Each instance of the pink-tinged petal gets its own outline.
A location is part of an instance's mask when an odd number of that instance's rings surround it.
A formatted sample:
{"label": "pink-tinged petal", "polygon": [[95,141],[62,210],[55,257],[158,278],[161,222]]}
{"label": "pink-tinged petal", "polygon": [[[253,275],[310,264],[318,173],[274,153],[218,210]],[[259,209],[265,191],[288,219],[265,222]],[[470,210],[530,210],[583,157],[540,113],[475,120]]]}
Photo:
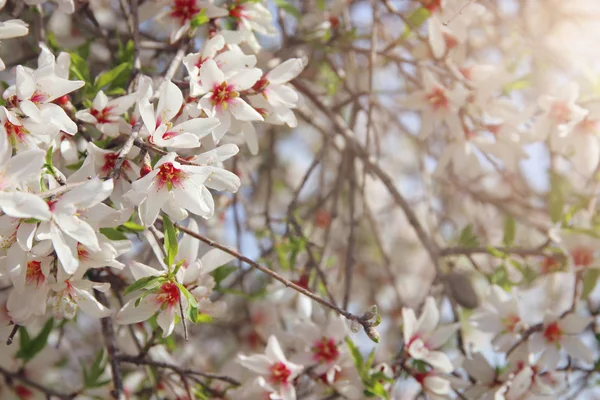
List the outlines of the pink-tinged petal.
{"label": "pink-tinged petal", "polygon": [[17,218],[35,218],[41,220],[50,220],[51,214],[47,203],[38,196],[34,194],[25,192],[0,192],[0,209],[8,215]]}
{"label": "pink-tinged petal", "polygon": [[85,81],[72,81],[54,76],[47,76],[38,78],[37,83],[39,90],[44,94],[44,103],[53,101],[54,100],[78,89],[85,85]]}
{"label": "pink-tinged petal", "polygon": [[77,254],[76,243],[73,239],[66,237],[63,233],[55,224],[51,224],[50,232],[53,246],[64,270],[69,275],[74,274],[77,270],[79,263]]}
{"label": "pink-tinged petal", "polygon": [[268,339],[266,348],[265,353],[268,358],[273,361],[277,361],[286,363],[287,360],[280,346],[279,342],[275,336],[271,335]]}
{"label": "pink-tinged petal", "polygon": [[297,77],[302,71],[304,67],[302,60],[298,58],[293,58],[286,61],[280,64],[271,71],[266,75],[267,79],[273,84],[281,84],[286,83]]}
{"label": "pink-tinged petal", "polygon": [[494,368],[492,368],[484,356],[480,353],[475,353],[472,357],[472,359],[467,359],[463,361],[462,367],[479,383],[487,384],[493,382],[496,376],[496,372]]}
{"label": "pink-tinged petal", "polygon": [[26,183],[30,181],[39,179],[41,172],[41,168],[44,163],[45,154],[43,150],[33,149],[18,153],[6,163],[4,168],[5,178],[9,178],[13,183],[18,184]]}
{"label": "pink-tinged petal", "polygon": [[239,97],[231,100],[228,104],[229,109],[235,118],[240,121],[262,121],[264,120],[260,113]]}
{"label": "pink-tinged petal", "polygon": [[233,144],[225,144],[215,149],[205,152],[194,157],[192,160],[194,163],[204,165],[209,165],[224,161],[234,156],[239,153],[239,149],[237,145]]}
{"label": "pink-tinged petal", "polygon": [[78,218],[72,215],[56,214],[53,219],[63,232],[70,236],[75,240],[81,243],[93,251],[101,251],[95,231],[90,225]]}
{"label": "pink-tinged petal", "polygon": [[403,336],[405,345],[409,344],[415,333],[417,326],[417,320],[413,309],[407,308],[403,308],[402,311]]}
{"label": "pink-tinged petal", "polygon": [[37,225],[33,224],[21,223],[17,230],[17,242],[21,248],[26,251],[30,251],[33,246],[33,241],[35,234]]}
{"label": "pink-tinged petal", "polygon": [[228,84],[232,85],[236,91],[242,91],[247,90],[253,87],[256,83],[262,76],[262,71],[258,68],[250,68],[248,69],[244,69],[228,79]]}
{"label": "pink-tinged petal", "polygon": [[90,208],[98,204],[110,196],[114,187],[114,183],[112,179],[104,181],[98,178],[94,178],[81,185],[74,188],[61,196],[57,203],[57,207],[72,205],[79,209],[85,209]]}
{"label": "pink-tinged petal", "polygon": [[165,204],[169,196],[169,192],[166,188],[150,194],[142,203],[139,207],[139,214],[141,222],[145,226],[149,226],[153,224],[156,220],[160,211],[161,207]]}
{"label": "pink-tinged petal", "polygon": [[593,321],[593,317],[583,317],[576,314],[569,314],[558,321],[558,325],[563,332],[567,334],[577,334],[581,332]]}
{"label": "pink-tinged petal", "polygon": [[294,385],[290,383],[286,384],[284,384],[280,386],[279,392],[282,400],[296,400],[296,393]]}
{"label": "pink-tinged petal", "polygon": [[298,93],[293,89],[287,86],[279,85],[269,88],[267,92],[268,102],[274,107],[284,107],[291,108],[296,107],[296,104],[299,98]]}
{"label": "pink-tinged petal", "polygon": [[232,123],[232,118],[231,113],[227,112],[222,112],[216,111],[216,116],[221,120],[221,124],[214,129],[212,133],[215,143],[218,143],[224,135],[228,132],[231,127]]}
{"label": "pink-tinged petal", "polygon": [[158,315],[157,320],[158,325],[160,326],[163,332],[162,338],[166,338],[173,332],[175,325],[175,319],[176,307],[167,307],[161,311]]}
{"label": "pink-tinged petal", "polygon": [[131,261],[129,264],[129,269],[134,279],[137,280],[150,276],[160,276],[165,271],[160,271],[156,269],[136,261]]}
{"label": "pink-tinged petal", "polygon": [[436,349],[442,347],[448,340],[460,327],[460,323],[457,323],[438,327],[433,333],[427,340],[427,344],[430,349]]}
{"label": "pink-tinged petal", "polygon": [[545,348],[538,362],[540,365],[544,366],[549,370],[555,370],[560,361],[561,357],[560,351],[555,345],[550,345]]}
{"label": "pink-tinged petal", "polygon": [[569,355],[579,360],[582,360],[590,364],[594,363],[594,352],[586,346],[583,343],[579,338],[571,336],[566,336],[561,340],[561,344]]}
{"label": "pink-tinged petal", "polygon": [[163,123],[171,121],[180,110],[183,103],[183,96],[181,90],[169,80],[165,84],[160,95],[156,112],[156,115],[161,118]]}
{"label": "pink-tinged petal", "polygon": [[433,297],[427,297],[423,310],[421,314],[417,323],[416,332],[419,333],[429,333],[433,331],[437,325],[439,321],[439,311]]}
{"label": "pink-tinged petal", "polygon": [[431,351],[422,359],[441,372],[445,373],[449,373],[453,371],[454,367],[446,354],[442,352],[436,351]]}
{"label": "pink-tinged petal", "polygon": [[23,21],[19,19],[11,19],[0,22],[0,39],[6,39],[24,36],[28,34],[28,25]]}
{"label": "pink-tinged petal", "polygon": [[200,75],[201,83],[202,87],[205,92],[209,92],[217,85],[221,84],[225,78],[223,72],[219,68],[214,60],[210,59],[205,61],[202,65],[200,69]]}
{"label": "pink-tinged petal", "polygon": [[182,188],[175,188],[174,190],[175,200],[178,205],[186,209],[191,213],[205,217],[211,216],[211,208],[205,203],[207,202],[200,200],[204,197],[200,187],[192,184],[187,184]]}
{"label": "pink-tinged petal", "polygon": [[203,269],[203,273],[209,273],[217,268],[226,264],[235,259],[235,257],[221,250],[217,249],[212,249],[207,252],[200,260],[202,264]]}
{"label": "pink-tinged petal", "polygon": [[146,99],[141,99],[138,104],[138,110],[146,129],[150,134],[156,130],[156,120],[153,105]]}
{"label": "pink-tinged petal", "polygon": [[143,298],[139,303],[137,307],[135,305],[137,298],[132,299],[126,303],[123,307],[117,314],[115,321],[118,324],[132,324],[146,321],[154,315],[160,309],[160,304],[157,300],[156,295],[152,294]]}
{"label": "pink-tinged petal", "polygon": [[30,98],[33,94],[35,92],[36,86],[35,80],[32,74],[28,72],[20,65],[16,68],[16,93],[19,100],[25,100]]}
{"label": "pink-tinged petal", "polygon": [[107,317],[111,315],[111,310],[99,302],[89,291],[85,290],[81,290],[74,286],[73,289],[76,295],[76,301],[80,309],[87,314],[93,317],[98,318],[102,318]]}
{"label": "pink-tinged petal", "polygon": [[427,390],[440,396],[444,396],[449,394],[451,388],[450,381],[441,377],[437,376],[427,376],[424,380],[424,385],[427,389]]}
{"label": "pink-tinged petal", "polygon": [[94,99],[92,104],[92,108],[98,111],[102,111],[107,105],[109,100],[108,98],[102,90],[100,90]]}
{"label": "pink-tinged petal", "polygon": [[219,118],[196,118],[184,122],[177,125],[172,128],[171,131],[178,132],[188,132],[193,133],[200,139],[206,136],[220,124]]}
{"label": "pink-tinged petal", "polygon": [[255,372],[261,375],[265,375],[265,376],[270,374],[270,369],[272,362],[267,356],[260,354],[255,354],[257,355],[249,356],[239,355],[238,358],[239,362],[242,366]]}

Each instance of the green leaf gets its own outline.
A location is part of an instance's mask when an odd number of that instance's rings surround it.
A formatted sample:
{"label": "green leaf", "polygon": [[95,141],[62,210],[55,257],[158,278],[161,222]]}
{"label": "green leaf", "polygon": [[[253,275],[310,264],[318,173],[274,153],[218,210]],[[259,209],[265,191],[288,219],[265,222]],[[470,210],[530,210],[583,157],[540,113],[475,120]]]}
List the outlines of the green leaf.
{"label": "green leaf", "polygon": [[486,248],[489,254],[495,257],[502,258],[506,258],[508,255],[505,253],[492,246],[487,246]]}
{"label": "green leaf", "polygon": [[423,25],[431,15],[431,12],[427,8],[421,7],[412,12],[407,18],[406,20],[411,30],[413,30]]}
{"label": "green leaf", "polygon": [[45,162],[44,166],[52,173],[54,173],[54,170],[52,158],[53,150],[53,146],[50,146],[46,152],[45,158]]}
{"label": "green leaf", "polygon": [[101,349],[96,356],[93,364],[89,371],[84,367],[83,370],[84,380],[84,384],[86,388],[94,388],[101,387],[109,383],[111,381],[107,379],[102,380],[100,379],[104,372],[106,368],[108,362],[104,349]]}
{"label": "green leaf", "polygon": [[489,278],[490,284],[495,284],[499,286],[508,291],[512,288],[512,283],[509,279],[507,269],[505,265],[502,265],[497,268]]}
{"label": "green leaf", "polygon": [[84,81],[89,84],[90,80],[89,73],[89,68],[87,63],[85,59],[78,54],[74,52],[69,52],[71,60],[70,69],[71,74],[76,78]]}
{"label": "green leaf", "polygon": [[148,287],[158,282],[160,280],[165,278],[161,276],[147,276],[149,277],[144,277],[136,281],[130,285],[125,289],[124,294],[126,295],[135,291],[143,289]]}
{"label": "green leaf", "polygon": [[128,230],[134,232],[141,232],[145,231],[146,228],[143,226],[138,224],[131,221],[126,221],[122,226]]}
{"label": "green leaf", "polygon": [[127,240],[127,237],[121,232],[114,228],[100,228],[99,231],[110,240]]}
{"label": "green leaf", "polygon": [[459,238],[459,245],[470,248],[478,247],[479,246],[479,242],[476,236],[474,235],[473,230],[473,226],[469,223],[461,232]]}
{"label": "green leaf", "polygon": [[225,279],[233,272],[238,269],[236,268],[238,267],[224,265],[218,268],[211,272],[210,275],[214,278],[215,282],[215,286],[220,286],[220,283]]}
{"label": "green leaf", "polygon": [[167,255],[165,259],[165,263],[170,270],[178,253],[177,231],[174,226],[169,217],[165,214],[163,217],[164,239],[164,244]]}
{"label": "green leaf", "polygon": [[516,224],[515,220],[511,216],[507,216],[504,221],[504,229],[503,242],[505,246],[509,246],[513,244],[516,236]]}
{"label": "green leaf", "polygon": [[326,0],[317,0],[317,6],[320,11],[325,11],[326,9]]}
{"label": "green leaf", "polygon": [[365,364],[363,356],[358,347],[354,344],[350,338],[346,338],[345,341],[348,346],[353,360],[359,374],[363,379],[365,376],[365,367],[364,369]]}
{"label": "green leaf", "polygon": [[[38,353],[44,349],[47,343],[48,339],[53,327],[54,320],[52,318],[47,321],[39,334],[33,339],[28,339],[25,346],[22,345],[18,352],[16,353],[16,357],[24,360],[24,362],[27,362],[35,357]],[[27,337],[25,328],[22,328],[25,333],[20,335],[20,339]]]}
{"label": "green leaf", "polygon": [[209,18],[206,14],[206,8],[203,8],[200,12],[195,15],[190,22],[191,29],[192,28],[196,28],[209,22]]}
{"label": "green leaf", "polygon": [[590,295],[594,289],[597,283],[598,278],[600,275],[600,270],[596,268],[590,268],[585,274],[583,281],[582,299],[586,299]]}
{"label": "green leaf", "polygon": [[112,69],[99,75],[96,79],[94,85],[97,90],[99,90],[105,87],[114,87],[118,77],[126,72],[130,73],[132,66],[131,62],[124,62]]}
{"label": "green leaf", "polygon": [[70,170],[75,171],[79,170],[83,164],[84,160],[81,160],[73,164],[67,165],[66,168]]}
{"label": "green leaf", "polygon": [[566,183],[563,178],[559,175],[555,173],[550,173],[550,189],[547,200],[548,204],[549,214],[551,218],[552,222],[556,223],[561,221],[564,209],[565,203],[565,199]]}
{"label": "green leaf", "polygon": [[287,1],[285,0],[274,0],[274,2],[277,6],[278,7],[287,13],[295,17],[296,19],[300,19],[301,15],[301,14],[298,9]]}

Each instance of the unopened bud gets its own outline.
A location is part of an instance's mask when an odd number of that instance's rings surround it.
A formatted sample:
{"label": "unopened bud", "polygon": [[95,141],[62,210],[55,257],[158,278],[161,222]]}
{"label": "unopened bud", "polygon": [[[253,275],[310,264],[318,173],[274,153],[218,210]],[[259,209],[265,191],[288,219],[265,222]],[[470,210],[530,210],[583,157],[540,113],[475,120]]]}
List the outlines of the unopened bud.
{"label": "unopened bud", "polygon": [[357,320],[352,320],[350,328],[353,333],[358,333],[360,330],[361,325],[360,324]]}
{"label": "unopened bud", "polygon": [[376,329],[373,327],[369,327],[365,329],[365,331],[367,335],[373,342],[378,343],[380,342],[380,336]]}
{"label": "unopened bud", "polygon": [[468,309],[472,309],[478,307],[479,303],[479,298],[473,287],[470,278],[464,273],[451,271],[446,277],[447,282],[453,297],[461,306]]}

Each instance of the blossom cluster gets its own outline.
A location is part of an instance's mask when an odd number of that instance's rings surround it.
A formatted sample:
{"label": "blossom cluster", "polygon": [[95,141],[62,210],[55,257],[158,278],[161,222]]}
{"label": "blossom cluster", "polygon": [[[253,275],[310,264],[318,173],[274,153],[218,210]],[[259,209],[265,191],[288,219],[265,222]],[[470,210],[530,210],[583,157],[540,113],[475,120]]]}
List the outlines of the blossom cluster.
{"label": "blossom cluster", "polygon": [[[0,1],[0,38],[4,51],[0,69],[3,86],[0,114],[0,335],[8,343],[0,354],[0,398],[16,398],[321,399],[407,398],[508,400],[569,397],[595,391],[593,379],[599,371],[600,225],[596,204],[600,185],[600,99],[595,71],[555,62],[569,46],[556,46],[555,23],[570,12],[532,0],[514,15],[510,6],[458,0],[421,0],[413,2],[292,1],[232,0],[152,0],[124,2],[57,0]],[[284,43],[277,51],[268,43],[278,38]],[[311,165],[300,176],[298,165]]]}

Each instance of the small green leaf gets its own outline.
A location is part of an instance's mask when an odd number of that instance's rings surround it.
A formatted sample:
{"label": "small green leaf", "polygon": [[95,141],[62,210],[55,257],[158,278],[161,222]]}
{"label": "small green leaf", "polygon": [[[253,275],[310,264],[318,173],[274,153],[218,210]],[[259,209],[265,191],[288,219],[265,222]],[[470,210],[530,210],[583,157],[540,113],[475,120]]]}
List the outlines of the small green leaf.
{"label": "small green leaf", "polygon": [[121,232],[114,228],[100,228],[99,231],[110,240],[127,240],[127,237]]}
{"label": "small green leaf", "polygon": [[461,232],[459,238],[459,245],[470,248],[478,247],[479,245],[479,241],[473,232],[473,226],[469,223]]}
{"label": "small green leaf", "polygon": [[509,246],[513,244],[516,236],[516,223],[513,217],[509,216],[507,216],[504,221],[504,227],[503,242],[505,246]]}
{"label": "small green leaf", "polygon": [[582,299],[586,299],[592,292],[595,288],[600,274],[600,270],[596,268],[590,268],[585,274],[583,281]]}
{"label": "small green leaf", "polygon": [[126,295],[135,291],[143,289],[148,287],[158,282],[159,280],[164,279],[162,276],[147,276],[149,277],[144,277],[136,281],[130,285],[126,288],[124,294]]}
{"label": "small green leaf", "polygon": [[128,230],[134,232],[141,232],[145,231],[146,228],[143,226],[138,224],[131,221],[126,221],[122,226]]}
{"label": "small green leaf", "polygon": [[193,17],[190,23],[191,28],[196,28],[209,22],[209,18],[206,14],[206,8],[203,8],[203,9]]}
{"label": "small green leaf", "polygon": [[119,76],[127,71],[131,70],[131,66],[132,66],[130,62],[125,62],[108,71],[101,74],[96,78],[94,86],[99,90],[107,86],[112,87],[116,86],[114,84]]}
{"label": "small green leaf", "polygon": [[224,265],[218,268],[211,272],[210,275],[214,278],[216,286],[220,286],[220,283],[225,279],[233,272],[238,269],[236,268],[238,267]]}
{"label": "small green leaf", "polygon": [[165,259],[165,263],[170,270],[178,253],[177,232],[173,224],[168,216],[164,214],[163,218],[164,236],[164,244],[167,255]]}
{"label": "small green leaf", "polygon": [[353,360],[359,374],[363,380],[366,376],[364,374],[369,372],[364,369],[365,364],[363,356],[358,347],[354,344],[350,338],[346,338],[345,341],[348,346]]}
{"label": "small green leaf", "polygon": [[20,332],[20,339],[22,340],[27,336],[26,344],[25,346],[21,345],[21,347],[17,353],[16,352],[16,357],[24,360],[24,362],[27,362],[35,357],[38,353],[44,349],[47,343],[48,339],[53,327],[53,317],[47,321],[39,334],[33,339],[29,339],[25,328],[19,328],[24,330],[22,335]]}
{"label": "small green leaf", "polygon": [[294,6],[287,1],[285,0],[274,0],[274,2],[277,6],[278,7],[287,13],[293,16],[297,19],[300,19],[301,15],[300,11]]}
{"label": "small green leaf", "polygon": [[74,52],[70,52],[71,63],[70,66],[70,71],[73,76],[80,80],[82,80],[88,83],[90,82],[89,73],[89,68],[86,60],[84,59],[78,54]]}
{"label": "small green leaf", "polygon": [[563,178],[559,175],[555,173],[550,173],[550,189],[547,200],[548,204],[549,214],[551,218],[552,222],[556,223],[562,220],[563,213],[565,204],[565,199],[566,183]]}

